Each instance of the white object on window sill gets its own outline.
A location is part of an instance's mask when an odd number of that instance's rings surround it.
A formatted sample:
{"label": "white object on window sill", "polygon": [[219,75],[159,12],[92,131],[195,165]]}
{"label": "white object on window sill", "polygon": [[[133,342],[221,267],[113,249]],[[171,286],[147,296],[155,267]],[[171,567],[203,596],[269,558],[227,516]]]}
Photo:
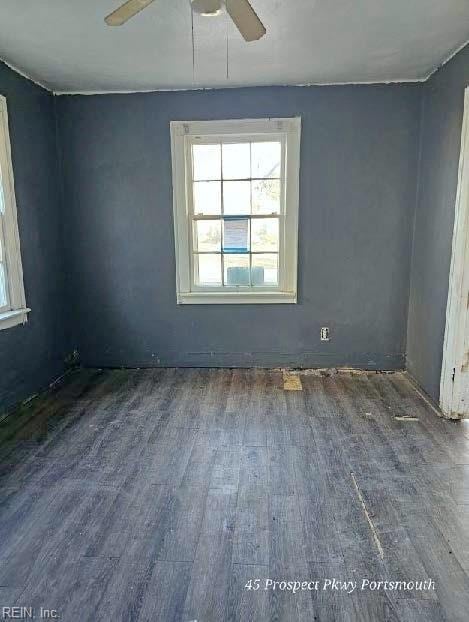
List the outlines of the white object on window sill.
{"label": "white object on window sill", "polygon": [[273,291],[259,292],[260,291],[240,293],[236,291],[228,292],[199,292],[177,293],[177,304],[296,304],[297,300],[295,292],[283,292]]}
{"label": "white object on window sill", "polygon": [[0,330],[10,328],[17,325],[21,323],[25,324],[27,321],[27,314],[32,310],[28,308],[24,308],[0,313]]}

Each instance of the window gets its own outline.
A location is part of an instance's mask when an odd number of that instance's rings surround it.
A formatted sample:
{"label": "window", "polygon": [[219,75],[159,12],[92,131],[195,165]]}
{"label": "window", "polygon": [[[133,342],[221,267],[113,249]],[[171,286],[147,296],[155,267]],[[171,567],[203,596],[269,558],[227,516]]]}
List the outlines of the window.
{"label": "window", "polygon": [[17,223],[13,173],[11,159],[6,100],[0,96],[0,329],[7,328],[26,321],[28,309],[26,308],[24,291],[19,239]]}
{"label": "window", "polygon": [[173,193],[177,278],[177,300],[178,304],[237,303],[296,303],[298,192],[300,129],[300,118],[224,121],[171,122],[173,174]]}

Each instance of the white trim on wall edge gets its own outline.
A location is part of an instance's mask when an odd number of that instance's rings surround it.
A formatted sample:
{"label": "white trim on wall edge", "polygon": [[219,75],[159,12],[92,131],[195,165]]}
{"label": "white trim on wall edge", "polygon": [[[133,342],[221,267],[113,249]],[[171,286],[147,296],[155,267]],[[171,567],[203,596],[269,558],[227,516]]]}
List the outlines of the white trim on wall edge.
{"label": "white trim on wall edge", "polygon": [[96,90],[74,91],[61,91],[63,90],[52,91],[54,96],[86,96],[105,95],[159,93],[188,92],[201,91],[214,91],[226,89],[274,88],[297,88],[320,87],[347,86],[377,86],[403,84],[417,84],[426,82],[432,73],[427,76],[422,78],[413,79],[409,78],[397,79],[393,79],[382,81],[358,81],[328,82],[318,82],[291,84],[276,83],[257,85],[234,85],[230,84],[215,86],[197,86],[174,88],[157,88],[151,89],[123,90],[110,90],[100,91]]}
{"label": "white trim on wall edge", "polygon": [[460,418],[464,413],[460,412],[461,384],[461,366],[463,355],[464,338],[467,309],[465,287],[465,281],[468,277],[467,271],[465,267],[466,245],[469,232],[469,191],[467,187],[469,176],[469,86],[464,93],[464,109],[461,136],[457,189],[454,212],[454,219],[451,260],[450,266],[444,342],[442,356],[442,367],[440,381],[440,406],[444,415],[449,418]]}
{"label": "white trim on wall edge", "polygon": [[54,94],[51,88],[48,87],[37,79],[33,78],[22,70],[16,66],[7,61],[3,58],[0,58],[0,62],[7,66],[10,69],[22,77],[52,94]]}
{"label": "white trim on wall edge", "polygon": [[444,60],[435,68],[430,72],[425,81],[428,80],[442,68],[447,64],[460,52],[467,46],[469,45],[469,39],[459,46]]}

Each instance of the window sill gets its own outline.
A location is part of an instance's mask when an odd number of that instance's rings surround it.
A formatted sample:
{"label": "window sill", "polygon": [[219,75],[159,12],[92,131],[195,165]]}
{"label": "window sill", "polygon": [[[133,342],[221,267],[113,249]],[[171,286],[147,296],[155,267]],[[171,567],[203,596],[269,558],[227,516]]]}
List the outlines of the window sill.
{"label": "window sill", "polygon": [[290,292],[267,291],[263,292],[215,292],[195,292],[179,293],[177,296],[177,304],[297,304],[296,293]]}
{"label": "window sill", "polygon": [[0,313],[0,330],[10,328],[22,323],[24,325],[27,321],[27,315],[30,311],[29,307]]}

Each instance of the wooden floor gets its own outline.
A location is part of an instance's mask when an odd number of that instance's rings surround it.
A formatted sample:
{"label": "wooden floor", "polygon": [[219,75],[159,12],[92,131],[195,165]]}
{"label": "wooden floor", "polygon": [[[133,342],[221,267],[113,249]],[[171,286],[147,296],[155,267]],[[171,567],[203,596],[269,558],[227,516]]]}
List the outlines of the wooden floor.
{"label": "wooden floor", "polygon": [[[422,400],[402,374],[369,374],[301,375],[302,391],[284,391],[281,372],[262,370],[158,369],[126,371],[84,371],[73,374],[64,386],[0,423],[0,607],[19,606],[56,609],[65,622],[118,620],[222,622],[226,621],[383,621],[468,622],[469,613],[469,430],[466,423],[440,420]],[[360,590],[362,579],[411,582],[434,579],[435,591]],[[267,581],[318,581],[319,590],[288,591],[265,585]],[[322,590],[324,579],[357,581],[353,592]],[[250,580],[260,579],[258,590],[245,589]],[[419,420],[396,420],[411,415]]]}

